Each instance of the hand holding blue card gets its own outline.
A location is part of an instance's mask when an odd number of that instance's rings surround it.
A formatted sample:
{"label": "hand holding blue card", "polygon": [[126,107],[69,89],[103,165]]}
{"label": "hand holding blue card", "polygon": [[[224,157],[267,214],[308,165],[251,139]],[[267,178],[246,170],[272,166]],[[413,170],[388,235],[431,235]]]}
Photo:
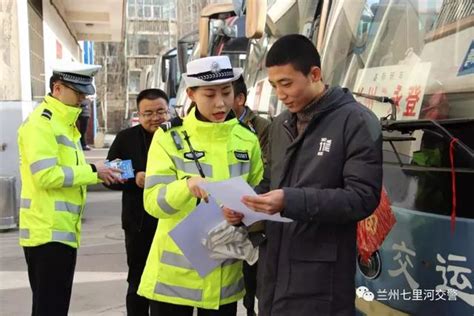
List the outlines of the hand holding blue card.
{"label": "hand holding blue card", "polygon": [[121,170],[121,173],[116,176],[120,179],[127,179],[134,178],[134,174],[131,160],[117,160],[119,159],[111,161],[107,161],[106,160],[105,165],[112,168],[116,168]]}

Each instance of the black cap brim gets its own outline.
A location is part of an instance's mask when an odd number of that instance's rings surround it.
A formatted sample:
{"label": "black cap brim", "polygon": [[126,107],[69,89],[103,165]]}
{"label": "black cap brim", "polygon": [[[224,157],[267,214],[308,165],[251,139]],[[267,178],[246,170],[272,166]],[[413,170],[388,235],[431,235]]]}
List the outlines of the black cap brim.
{"label": "black cap brim", "polygon": [[95,94],[95,89],[92,83],[94,79],[90,76],[86,76],[74,73],[60,72],[53,72],[53,77],[57,76],[57,79],[62,81],[66,85],[72,89],[76,91],[85,95],[91,95]]}
{"label": "black cap brim", "polygon": [[75,83],[66,83],[70,88],[85,95],[91,95],[95,94],[95,89],[93,85],[91,84],[83,85]]}

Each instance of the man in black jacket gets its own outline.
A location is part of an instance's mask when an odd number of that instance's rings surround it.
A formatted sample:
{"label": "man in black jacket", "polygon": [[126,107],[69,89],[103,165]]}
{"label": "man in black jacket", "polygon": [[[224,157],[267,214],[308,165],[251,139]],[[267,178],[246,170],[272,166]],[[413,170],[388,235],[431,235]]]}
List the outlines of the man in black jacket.
{"label": "man in black jacket", "polygon": [[[322,315],[355,315],[356,227],[358,221],[369,216],[379,204],[382,181],[382,141],[380,125],[374,114],[356,101],[347,89],[326,86],[322,81],[319,55],[312,42],[302,35],[287,35],[276,41],[267,54],[266,65],[270,82],[275,89],[278,97],[288,108],[272,122],[270,129],[269,161],[265,170],[264,178],[255,191],[262,194],[255,197],[243,197],[243,202],[252,209],[270,214],[279,213],[283,216],[295,220],[290,223],[266,222],[265,233],[267,240],[260,247],[259,267],[263,267],[259,276],[259,316],[299,315],[303,316]],[[241,216],[225,208],[224,213],[229,223],[236,224],[241,220]]]}
{"label": "man in black jacket", "polygon": [[127,316],[149,315],[149,300],[136,294],[157,225],[157,220],[146,212],[143,205],[143,190],[145,186],[145,173],[147,161],[147,155],[154,133],[162,123],[169,119],[168,102],[168,97],[165,92],[159,89],[147,89],[140,92],[137,98],[137,103],[139,115],[139,125],[124,130],[118,133],[110,148],[107,158],[110,161],[117,159],[125,160],[130,159],[134,168],[135,178],[130,179],[122,185],[112,185],[107,187],[117,190],[122,190],[122,227],[125,233],[125,242],[127,258],[127,263],[129,268],[127,280],[129,284],[126,298]]}

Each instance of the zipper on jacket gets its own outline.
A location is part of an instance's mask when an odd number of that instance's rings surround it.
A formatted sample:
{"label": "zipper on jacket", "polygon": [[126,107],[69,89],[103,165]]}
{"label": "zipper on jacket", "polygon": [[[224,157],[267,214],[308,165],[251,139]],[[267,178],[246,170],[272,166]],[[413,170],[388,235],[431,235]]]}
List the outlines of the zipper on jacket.
{"label": "zipper on jacket", "polygon": [[287,124],[288,122],[288,120],[285,120],[282,125],[283,125],[285,131],[288,135],[289,136],[291,141],[293,142],[296,138],[295,137],[292,133]]}

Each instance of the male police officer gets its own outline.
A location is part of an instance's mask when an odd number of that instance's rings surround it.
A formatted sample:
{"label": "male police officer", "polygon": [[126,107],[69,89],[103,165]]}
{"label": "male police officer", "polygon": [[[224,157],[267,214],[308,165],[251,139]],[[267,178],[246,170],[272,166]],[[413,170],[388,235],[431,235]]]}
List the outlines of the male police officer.
{"label": "male police officer", "polygon": [[106,168],[103,163],[94,165],[86,163],[80,142],[80,134],[75,124],[80,112],[80,102],[88,95],[96,93],[91,79],[101,66],[73,63],[54,69],[50,82],[51,93],[45,97],[43,101],[29,116],[19,129],[18,140],[20,155],[20,167],[22,184],[20,214],[20,244],[24,249],[30,283],[33,294],[32,315],[67,315],[72,287],[77,248],[80,242],[81,219],[86,199],[86,185],[97,183],[101,180],[109,184],[117,181],[113,173],[121,170]]}

